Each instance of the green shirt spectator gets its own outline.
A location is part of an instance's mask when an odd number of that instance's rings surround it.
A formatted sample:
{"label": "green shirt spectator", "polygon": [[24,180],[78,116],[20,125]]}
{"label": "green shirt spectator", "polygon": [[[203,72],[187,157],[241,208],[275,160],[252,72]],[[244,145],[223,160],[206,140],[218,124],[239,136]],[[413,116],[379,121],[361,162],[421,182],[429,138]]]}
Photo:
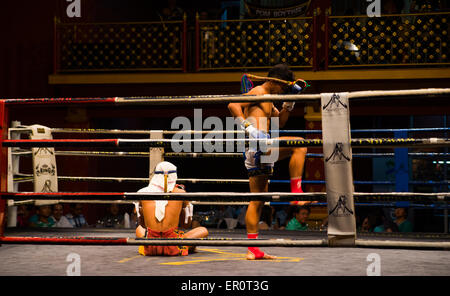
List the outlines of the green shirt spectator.
{"label": "green shirt spectator", "polygon": [[292,212],[292,213],[294,217],[290,220],[289,221],[286,227],[286,230],[298,230],[303,231],[308,230],[308,225],[306,222],[309,217],[310,213],[310,209],[308,207],[302,206],[294,206]]}
{"label": "green shirt spectator", "polygon": [[29,221],[31,227],[54,227],[55,223],[54,219],[50,217],[51,213],[51,209],[50,206],[40,206],[37,211],[36,214],[31,217]]}
{"label": "green shirt spectator", "polygon": [[396,208],[394,214],[396,218],[395,223],[397,224],[399,232],[411,232],[413,231],[413,227],[411,222],[407,220],[408,212],[406,208],[402,208],[398,207],[400,208]]}
{"label": "green shirt spectator", "polygon": [[385,232],[384,225],[378,225],[380,226],[376,226],[373,231],[374,232]]}
{"label": "green shirt spectator", "polygon": [[292,218],[288,223],[285,229],[288,230],[295,230],[304,231],[308,230],[308,224],[306,223],[300,223],[296,218]]}
{"label": "green shirt spectator", "polygon": [[399,224],[398,223],[399,232],[411,232],[413,231],[413,227],[411,222],[407,220],[404,221]]}

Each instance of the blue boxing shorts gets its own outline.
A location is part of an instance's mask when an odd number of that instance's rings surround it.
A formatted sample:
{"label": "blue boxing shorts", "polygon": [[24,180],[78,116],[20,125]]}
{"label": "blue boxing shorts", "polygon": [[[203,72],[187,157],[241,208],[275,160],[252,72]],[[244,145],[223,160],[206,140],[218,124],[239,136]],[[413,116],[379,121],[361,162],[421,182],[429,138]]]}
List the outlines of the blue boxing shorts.
{"label": "blue boxing shorts", "polygon": [[[248,176],[256,176],[265,175],[270,176],[273,174],[274,162],[261,162],[261,158],[266,153],[252,147],[246,147],[244,154],[243,152],[244,158],[244,163],[248,173]],[[270,139],[270,135],[267,135],[266,139]]]}

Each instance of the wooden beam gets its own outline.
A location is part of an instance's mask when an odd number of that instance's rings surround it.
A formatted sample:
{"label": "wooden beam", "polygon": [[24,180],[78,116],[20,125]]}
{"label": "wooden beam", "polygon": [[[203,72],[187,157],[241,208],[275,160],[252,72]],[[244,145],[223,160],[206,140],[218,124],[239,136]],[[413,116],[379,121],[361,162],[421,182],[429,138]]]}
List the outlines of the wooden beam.
{"label": "wooden beam", "polygon": [[[72,74],[55,74],[49,75],[49,84],[53,85],[96,84],[145,84],[176,83],[214,83],[239,82],[244,72],[209,72],[187,73],[159,73],[154,73],[94,73]],[[381,69],[346,69],[322,71],[296,71],[295,76],[311,81],[344,80],[370,80],[403,79],[450,79],[450,67],[445,68],[417,68],[413,69],[409,68]],[[261,76],[267,75],[267,72],[256,72],[248,71],[253,74]]]}

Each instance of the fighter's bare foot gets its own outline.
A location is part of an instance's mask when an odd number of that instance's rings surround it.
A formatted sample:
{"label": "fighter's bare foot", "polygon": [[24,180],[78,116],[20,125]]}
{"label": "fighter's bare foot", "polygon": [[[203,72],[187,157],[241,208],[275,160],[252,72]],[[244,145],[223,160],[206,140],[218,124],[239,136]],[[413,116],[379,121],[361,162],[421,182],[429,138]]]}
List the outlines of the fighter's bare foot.
{"label": "fighter's bare foot", "polygon": [[247,260],[270,260],[277,259],[277,257],[275,256],[270,255],[265,253],[264,252],[262,257],[260,257],[256,258],[255,254],[251,253],[253,252],[248,251],[246,257]]}

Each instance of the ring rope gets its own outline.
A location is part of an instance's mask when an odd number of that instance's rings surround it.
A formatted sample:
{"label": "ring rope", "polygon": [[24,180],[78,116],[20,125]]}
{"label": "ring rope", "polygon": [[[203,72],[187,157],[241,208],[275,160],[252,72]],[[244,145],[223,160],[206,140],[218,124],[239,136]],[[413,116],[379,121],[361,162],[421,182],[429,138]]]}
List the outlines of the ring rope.
{"label": "ring rope", "polygon": [[[191,143],[189,144],[219,142],[224,145],[232,143],[239,143],[249,145],[252,143],[263,145],[281,147],[323,147],[323,139],[306,139],[296,140],[274,139],[194,139],[186,140],[156,139],[63,139],[57,139],[55,140],[4,140],[2,143],[4,147],[65,147],[69,146],[100,147],[115,147],[132,148],[143,147],[147,148],[154,147],[169,147],[173,144]],[[351,145],[360,148],[368,148],[381,147],[385,148],[408,147],[445,147],[450,145],[450,140],[441,138],[426,138],[422,139],[406,138],[361,138],[361,139],[351,139]]]}
{"label": "ring rope", "polygon": [[[94,134],[131,134],[148,135],[155,131],[153,130],[130,130],[108,129],[93,129],[71,128],[51,128],[51,133],[71,133]],[[450,131],[450,127],[444,127],[440,128],[419,128],[397,129],[359,129],[351,130],[351,133],[369,133],[412,132],[427,132],[446,131]],[[215,130],[165,130],[161,132],[165,135],[182,134],[241,134],[245,131],[235,130],[223,130],[219,131]],[[321,134],[323,130],[271,130],[270,133],[289,134]],[[31,133],[31,129],[23,128],[10,128],[9,131],[14,132]]]}
{"label": "ring rope", "polygon": [[[272,247],[326,247],[331,246],[326,239],[316,240],[265,239],[247,239],[215,238],[191,239],[184,238],[162,239],[157,238],[147,239],[141,239],[114,237],[0,237],[0,243],[5,244],[31,244],[60,245],[125,245],[130,246],[151,245],[170,246],[174,245],[197,246],[241,246]],[[353,247],[370,248],[391,248],[414,249],[450,249],[450,242],[444,241],[435,242],[413,241],[389,241],[356,239]]]}
{"label": "ring rope", "polygon": [[[56,156],[78,156],[101,157],[133,157],[148,158],[151,154],[148,152],[137,152],[115,151],[55,151]],[[172,152],[165,152],[162,156],[169,158],[243,158],[243,153],[229,153],[225,152],[221,153],[194,153]],[[450,153],[428,152],[409,152],[407,156],[418,157],[427,157],[425,158],[442,157],[446,158],[450,157]],[[353,158],[383,157],[394,157],[395,153],[352,153]],[[12,155],[25,156],[31,156],[32,154],[31,150],[23,150],[19,149],[12,151]],[[323,154],[317,153],[307,153],[306,158],[323,158]]]}
{"label": "ring rope", "polygon": [[[65,181],[84,181],[107,182],[116,182],[120,183],[123,182],[146,183],[150,182],[148,178],[117,177],[96,177],[74,176],[58,176],[58,180]],[[194,184],[198,183],[203,184],[249,184],[249,179],[210,179],[188,178],[180,178],[176,180],[180,183],[190,183]],[[396,181],[360,181],[356,180],[352,182],[356,185],[394,185]],[[450,185],[450,181],[423,181],[413,180],[408,182],[409,184],[420,185]],[[34,180],[34,176],[31,174],[20,174],[20,177],[14,178],[13,182],[30,182]],[[302,184],[326,184],[325,180],[302,180]],[[269,183],[274,184],[290,184],[290,180],[275,180],[269,180]]]}
{"label": "ring rope", "polygon": [[[293,201],[297,200],[306,201],[320,201],[325,202],[327,196],[325,192],[302,193],[274,192],[251,193],[243,192],[201,192],[179,193],[147,193],[125,192],[54,192],[47,193],[25,192],[1,192],[1,199],[24,200],[28,199],[43,200],[50,200],[66,198],[86,200],[92,199],[113,200],[130,200],[134,201],[145,200],[178,200],[201,201]],[[374,193],[356,192],[353,194],[355,201],[363,202],[384,201],[407,201],[426,202],[439,201],[446,202],[450,201],[450,192],[430,193],[406,192],[388,192]]]}
{"label": "ring rope", "polygon": [[[412,203],[408,201],[399,201],[397,202],[379,202],[365,203],[359,202],[355,203],[355,206],[362,207],[387,207],[391,208],[396,207],[405,207],[429,209],[450,209],[450,204],[439,203],[425,204]],[[66,199],[58,199],[56,200],[51,200],[51,204],[75,204],[79,203],[86,204],[115,204],[134,205],[135,201],[123,200],[116,200],[112,201],[102,200],[88,200]],[[222,202],[204,201],[191,201],[190,203],[195,206],[248,206],[250,202],[234,202],[226,201]],[[8,200],[8,206],[15,206],[29,204],[35,204],[37,200],[24,200],[18,201],[12,200]],[[264,206],[288,206],[292,204],[289,202],[264,202]],[[311,203],[307,205],[310,207],[320,207],[327,206],[327,202],[320,202],[318,203]]]}
{"label": "ring rope", "polygon": [[[180,104],[184,105],[195,104],[211,104],[237,102],[265,102],[270,101],[274,102],[279,101],[296,101],[309,102],[321,99],[321,94],[300,94],[298,95],[218,95],[196,96],[174,96],[152,97],[121,97],[99,98],[39,98],[17,99],[9,99],[3,100],[6,105],[39,105],[56,104],[60,106],[66,106],[69,104],[88,104],[86,103],[99,104],[128,105],[169,105]],[[437,98],[441,95],[450,94],[450,89],[446,88],[431,88],[427,89],[399,90],[371,91],[364,91],[348,92],[348,99],[362,98],[365,100],[370,99],[390,97],[421,96],[428,96],[431,98]]]}

